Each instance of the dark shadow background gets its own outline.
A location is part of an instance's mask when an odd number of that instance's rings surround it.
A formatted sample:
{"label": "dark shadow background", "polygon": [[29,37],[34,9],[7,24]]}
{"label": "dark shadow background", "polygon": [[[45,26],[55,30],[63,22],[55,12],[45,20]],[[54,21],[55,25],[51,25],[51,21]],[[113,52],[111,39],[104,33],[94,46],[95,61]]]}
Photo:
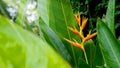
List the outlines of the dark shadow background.
{"label": "dark shadow background", "polygon": [[[98,17],[102,18],[102,16],[106,14],[107,7],[108,3],[109,0],[69,0],[71,1],[72,9],[73,7],[73,12],[76,13],[79,11],[80,11],[81,15],[83,15],[87,17],[88,19],[89,17],[89,20],[90,24],[87,24],[87,25],[88,29],[87,27],[84,31],[86,34],[89,30],[90,29],[97,30],[95,29],[96,27],[96,21]],[[118,38],[120,35],[120,18],[119,20],[120,16],[120,1],[118,0],[116,0],[115,11],[115,27],[116,37]]]}

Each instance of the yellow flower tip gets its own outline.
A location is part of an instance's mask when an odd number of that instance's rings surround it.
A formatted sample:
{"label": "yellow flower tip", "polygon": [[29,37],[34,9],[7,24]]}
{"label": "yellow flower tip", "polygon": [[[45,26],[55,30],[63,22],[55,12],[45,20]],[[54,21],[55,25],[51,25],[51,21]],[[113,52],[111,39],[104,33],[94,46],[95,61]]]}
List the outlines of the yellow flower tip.
{"label": "yellow flower tip", "polygon": [[88,19],[89,18],[85,18],[83,17],[82,23],[82,27],[81,25],[82,29],[84,29],[87,23]]}
{"label": "yellow flower tip", "polygon": [[68,27],[68,29],[77,35],[80,36],[80,35],[79,31],[75,28],[73,29],[72,27]]}
{"label": "yellow flower tip", "polygon": [[91,39],[97,35],[96,31],[95,33],[94,33],[90,35],[88,33],[87,37],[85,37],[83,41],[85,42]]}
{"label": "yellow flower tip", "polygon": [[64,37],[65,40],[74,46],[78,48],[83,49],[83,47],[82,47],[80,43],[79,45],[79,43],[75,41],[75,42],[69,40],[65,38]]}
{"label": "yellow flower tip", "polygon": [[83,40],[84,39],[84,35],[81,27],[80,28],[80,36]]}
{"label": "yellow flower tip", "polygon": [[79,11],[77,15],[74,15],[75,18],[78,25],[80,26],[80,14]]}

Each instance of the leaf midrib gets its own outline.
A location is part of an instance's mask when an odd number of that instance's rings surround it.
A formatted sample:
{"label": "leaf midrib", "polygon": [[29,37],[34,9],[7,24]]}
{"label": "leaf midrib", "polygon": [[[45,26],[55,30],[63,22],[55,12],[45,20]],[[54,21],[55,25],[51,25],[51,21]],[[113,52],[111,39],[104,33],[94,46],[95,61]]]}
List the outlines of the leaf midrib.
{"label": "leaf midrib", "polygon": [[[61,0],[60,1],[60,2],[62,9],[63,14],[66,26],[67,27],[67,22],[66,18],[65,13],[62,2],[61,1]],[[72,48],[72,44],[71,47],[73,54],[75,62],[76,66],[77,64],[76,57],[74,51],[73,46]],[[71,39],[69,30],[67,29],[68,35],[70,39]]]}
{"label": "leaf midrib", "polygon": [[106,35],[105,30],[103,30],[103,34],[105,35],[106,40],[108,43],[108,44],[111,49],[111,51],[112,51],[115,58],[119,66],[120,66],[120,62],[119,62],[115,52],[114,53],[114,49],[112,47],[111,42],[110,44],[109,40]]}

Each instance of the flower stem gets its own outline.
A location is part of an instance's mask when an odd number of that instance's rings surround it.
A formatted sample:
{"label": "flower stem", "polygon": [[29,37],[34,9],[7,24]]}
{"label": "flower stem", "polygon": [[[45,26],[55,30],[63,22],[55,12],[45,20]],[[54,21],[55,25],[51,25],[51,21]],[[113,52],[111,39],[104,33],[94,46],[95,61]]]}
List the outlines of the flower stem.
{"label": "flower stem", "polygon": [[84,54],[87,65],[88,63],[88,61],[85,49],[83,49]]}

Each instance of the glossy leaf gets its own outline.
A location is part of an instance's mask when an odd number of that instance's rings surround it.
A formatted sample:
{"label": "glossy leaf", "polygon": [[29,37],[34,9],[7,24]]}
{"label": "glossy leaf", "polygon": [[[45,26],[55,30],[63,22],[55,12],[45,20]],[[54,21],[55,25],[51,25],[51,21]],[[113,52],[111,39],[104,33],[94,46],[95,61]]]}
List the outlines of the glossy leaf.
{"label": "glossy leaf", "polygon": [[1,16],[0,17],[0,68],[70,68],[69,64],[60,57],[43,39],[39,38],[36,36],[35,36],[31,33],[21,28],[15,24],[13,23],[9,20]]}
{"label": "glossy leaf", "polygon": [[[74,22],[74,17],[72,13],[72,9],[70,5],[70,1],[68,0],[43,0],[45,1],[41,0],[38,0],[38,4],[39,3],[37,10],[38,8],[38,13],[41,18],[41,20],[42,18],[44,22],[51,28],[52,28],[53,31],[62,39],[65,37],[69,37],[69,32],[67,28],[67,26],[68,26],[72,23]],[[70,12],[67,12],[68,11]]]}
{"label": "glossy leaf", "polygon": [[114,20],[115,16],[115,0],[109,0],[107,11],[106,16],[106,22],[110,30],[112,31],[113,35],[115,35]]}
{"label": "glossy leaf", "polygon": [[67,46],[67,48],[69,52],[72,57],[73,61],[72,65],[76,67],[78,67],[78,62],[77,64],[78,60],[77,60],[81,55],[80,49],[79,51],[76,47],[74,47],[64,40],[63,39],[63,38],[72,39],[70,38],[75,38],[75,35],[72,36],[71,33],[73,32],[70,32],[67,28],[67,27],[72,26],[77,23],[75,22],[74,17],[74,16],[72,12],[72,9],[70,4],[70,0],[49,0],[49,8],[48,6],[49,10],[49,25],[58,36],[62,41],[64,44],[66,48]]}
{"label": "glossy leaf", "polygon": [[104,22],[103,22],[99,19],[98,18],[97,25],[97,32],[99,33],[97,33],[99,44],[100,42],[100,46],[104,60],[106,64],[106,67],[111,68],[119,68],[120,66],[120,46],[117,40],[109,29]]}
{"label": "glossy leaf", "polygon": [[51,43],[51,46],[59,53],[60,53],[63,58],[70,62],[72,61],[70,60],[72,60],[70,55],[67,50],[65,46],[55,32],[46,24],[44,22],[41,18],[40,21],[40,23],[39,23],[41,27],[41,29],[46,40],[50,43]]}
{"label": "glossy leaf", "polygon": [[57,33],[60,38],[67,37],[69,37],[69,30],[66,28],[69,26],[72,24],[73,24],[74,20],[75,22],[74,17],[72,11],[72,9],[70,5],[70,1],[68,0],[50,0],[49,7],[49,18],[50,22],[49,20],[49,26]]}
{"label": "glossy leaf", "polygon": [[[43,3],[38,6],[40,7],[37,8],[41,11],[37,11],[39,12],[39,15],[43,20],[55,33],[58,37],[58,39],[60,39],[63,43],[65,45],[64,48],[65,46],[72,57],[72,60],[75,60],[72,62],[73,66],[76,65],[77,67],[77,59],[75,58],[79,58],[75,56],[77,55],[79,55],[82,53],[76,52],[76,54],[75,54],[73,46],[72,46],[69,44],[64,40],[63,39],[63,38],[67,38],[69,39],[71,38],[69,30],[68,31],[67,27],[74,24],[75,20],[74,21],[74,16],[72,12],[72,7],[71,9],[70,1],[68,0],[47,0],[43,1],[44,0],[39,0],[40,4],[41,2]],[[55,48],[58,49],[57,51],[59,51],[59,49],[60,48]],[[54,46],[58,47],[58,45],[56,45]],[[42,4],[43,4],[44,6],[42,7]],[[75,37],[73,36],[72,36],[73,38]],[[49,37],[48,37],[49,39],[51,38]],[[77,48],[74,49],[77,50]],[[62,50],[61,54],[63,52]],[[51,40],[53,43],[52,39]],[[48,3],[45,3],[46,2]]]}

